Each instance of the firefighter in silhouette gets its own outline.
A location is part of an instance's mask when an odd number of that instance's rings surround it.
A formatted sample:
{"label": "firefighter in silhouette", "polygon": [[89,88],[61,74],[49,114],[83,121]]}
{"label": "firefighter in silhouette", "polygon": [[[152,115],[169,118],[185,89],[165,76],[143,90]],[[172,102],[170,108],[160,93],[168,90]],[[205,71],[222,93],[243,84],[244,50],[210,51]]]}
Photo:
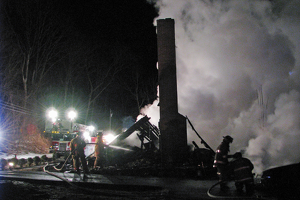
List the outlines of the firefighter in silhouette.
{"label": "firefighter in silhouette", "polygon": [[76,137],[75,138],[71,140],[70,147],[72,155],[73,162],[73,166],[76,172],[79,173],[80,173],[80,162],[81,162],[84,173],[85,174],[89,174],[89,169],[88,171],[87,163],[85,158],[84,149],[86,145],[86,143],[82,137],[82,132],[78,132]]}
{"label": "firefighter in silhouette", "polygon": [[242,156],[241,152],[238,152],[233,155],[233,158],[235,158],[235,160],[231,162],[231,164],[234,176],[236,189],[238,194],[242,194],[244,185],[245,185],[245,187],[247,195],[252,195],[254,191],[254,183],[252,171],[254,168],[253,164],[249,159],[242,157]]}
{"label": "firefighter in silhouette", "polygon": [[97,167],[103,168],[104,158],[105,160],[104,155],[104,146],[105,146],[103,142],[103,134],[102,132],[98,132],[97,135],[95,147],[95,153],[94,153],[96,158],[94,162],[94,169],[99,168]]}
{"label": "firefighter in silhouette", "polygon": [[230,143],[234,142],[232,137],[227,135],[223,137],[223,141],[221,143],[218,147],[216,151],[214,162],[214,164],[213,166],[217,168],[217,172],[219,177],[221,191],[225,191],[229,189],[226,183],[226,182],[229,178],[230,174],[230,167],[228,163],[228,158],[233,157],[232,155],[228,155],[230,146]]}

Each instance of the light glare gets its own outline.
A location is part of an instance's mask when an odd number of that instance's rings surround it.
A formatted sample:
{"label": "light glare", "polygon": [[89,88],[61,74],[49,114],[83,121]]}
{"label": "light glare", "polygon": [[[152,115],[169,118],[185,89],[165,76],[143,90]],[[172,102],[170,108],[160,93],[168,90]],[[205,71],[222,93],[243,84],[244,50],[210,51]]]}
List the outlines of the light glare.
{"label": "light glare", "polygon": [[91,139],[90,133],[87,131],[86,130],[83,134],[84,139],[88,141],[92,140]]}
{"label": "light glare", "polygon": [[88,126],[88,130],[91,132],[93,132],[95,129],[95,127],[93,126]]}
{"label": "light glare", "polygon": [[115,135],[111,134],[107,134],[103,136],[103,139],[106,144],[108,144],[112,142],[116,137]]}
{"label": "light glare", "polygon": [[77,112],[76,112],[72,110],[73,111],[70,111],[68,112],[68,116],[70,120],[74,120],[77,116]]}
{"label": "light glare", "polygon": [[52,122],[54,120],[55,121],[58,116],[58,112],[54,109],[52,109],[48,111],[48,116],[51,120],[52,118]]}

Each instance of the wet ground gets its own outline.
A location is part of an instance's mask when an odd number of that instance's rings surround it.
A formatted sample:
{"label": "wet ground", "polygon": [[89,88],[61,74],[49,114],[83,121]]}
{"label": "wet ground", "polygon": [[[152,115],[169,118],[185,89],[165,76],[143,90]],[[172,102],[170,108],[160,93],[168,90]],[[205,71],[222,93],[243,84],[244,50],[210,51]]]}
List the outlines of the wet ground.
{"label": "wet ground", "polygon": [[71,200],[88,199],[101,199],[116,200],[122,199],[126,200],[133,199],[139,199],[143,200],[154,199],[169,199],[168,194],[164,194],[164,190],[155,190],[157,189],[140,191],[132,190],[113,189],[101,188],[85,188],[85,189],[69,186],[65,184],[34,183],[30,182],[18,181],[5,181],[1,180],[0,183],[0,199],[5,200],[19,200],[51,199]]}
{"label": "wet ground", "polygon": [[[78,175],[69,171],[64,171],[58,172],[50,167],[36,166],[29,168],[0,171],[0,200],[13,199],[31,199],[62,199],[66,200],[89,199],[106,199],[110,200],[123,199],[125,200],[130,199],[148,200],[149,199],[176,199],[184,199],[188,200],[199,199],[262,199],[271,200],[278,199],[269,194],[257,190],[254,196],[236,196],[234,182],[229,183],[230,191],[226,194],[220,192],[218,186],[212,188],[210,194],[207,193],[210,188],[219,181],[216,179],[204,179],[185,177],[171,177],[143,175],[139,170],[132,170],[129,174],[128,171],[122,172],[115,170],[95,172],[88,175],[86,180],[82,174]],[[182,174],[183,170],[179,170],[175,174]]]}
{"label": "wet ground", "polygon": [[173,178],[157,177],[118,176],[94,174],[90,174],[87,179],[82,178],[85,176],[69,172],[48,174],[42,171],[0,171],[0,199],[68,199],[72,200],[83,199],[139,199],[143,200],[150,199],[192,199],[249,199],[264,199],[273,200],[275,198],[257,193],[253,196],[236,196],[234,192],[235,190],[233,182],[229,185],[231,190],[226,194],[221,194],[217,186],[210,191],[213,196],[208,195],[207,191],[218,181],[214,180],[200,180]]}
{"label": "wet ground", "polygon": [[[1,172],[0,175],[1,183],[2,199],[86,199],[208,199],[206,192],[207,188],[213,183],[206,182],[205,185],[201,184],[203,187],[198,187],[199,182],[182,179],[147,177],[121,176],[108,176],[96,174],[88,175],[88,178],[84,180],[83,175],[80,175],[72,173],[54,173],[64,180],[61,180],[54,176],[52,176],[43,172]],[[204,198],[198,198],[202,196]]]}

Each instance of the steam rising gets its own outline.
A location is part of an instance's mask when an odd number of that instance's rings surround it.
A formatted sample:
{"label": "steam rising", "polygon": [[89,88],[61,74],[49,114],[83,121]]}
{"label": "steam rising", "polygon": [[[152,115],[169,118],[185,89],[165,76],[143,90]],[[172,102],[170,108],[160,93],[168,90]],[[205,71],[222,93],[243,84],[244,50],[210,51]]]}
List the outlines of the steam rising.
{"label": "steam rising", "polygon": [[[267,168],[300,162],[300,115],[299,71],[300,29],[300,2],[296,0],[291,1],[226,0],[157,0],[156,4],[160,11],[159,19],[170,18],[175,19],[177,66],[177,73],[179,108],[179,113],[188,116],[197,131],[214,150],[222,140],[222,136],[231,135],[234,139],[231,148],[231,153],[245,149],[245,156],[251,159],[255,166],[255,171],[259,173]],[[200,140],[192,130],[188,130],[188,143],[194,141],[200,145]],[[155,110],[156,104],[146,107]],[[145,108],[143,113],[151,117]]]}

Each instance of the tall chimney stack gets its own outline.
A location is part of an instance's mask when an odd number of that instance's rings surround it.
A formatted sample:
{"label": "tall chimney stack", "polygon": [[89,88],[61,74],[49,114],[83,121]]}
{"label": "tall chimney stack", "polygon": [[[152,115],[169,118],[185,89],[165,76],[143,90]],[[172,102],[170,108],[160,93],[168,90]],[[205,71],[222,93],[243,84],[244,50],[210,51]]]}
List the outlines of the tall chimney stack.
{"label": "tall chimney stack", "polygon": [[174,165],[183,163],[187,156],[187,135],[186,118],[178,113],[177,85],[176,70],[176,58],[175,35],[175,24],[173,19],[168,18],[166,19],[161,19],[157,20],[157,37],[158,59],[158,70],[159,92],[160,120],[159,124],[160,132],[160,148],[162,159],[162,163],[165,165]]}

